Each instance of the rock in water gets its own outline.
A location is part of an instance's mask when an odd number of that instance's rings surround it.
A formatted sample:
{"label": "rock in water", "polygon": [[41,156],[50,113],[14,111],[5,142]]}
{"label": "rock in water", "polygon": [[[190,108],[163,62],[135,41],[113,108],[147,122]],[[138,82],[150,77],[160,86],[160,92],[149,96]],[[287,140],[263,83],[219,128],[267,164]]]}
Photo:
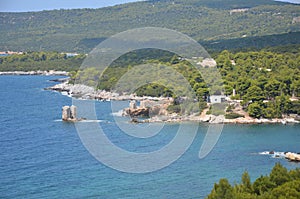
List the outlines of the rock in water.
{"label": "rock in water", "polygon": [[127,108],[129,109],[125,109],[126,114],[132,117],[149,117],[149,108],[141,108],[133,109]]}

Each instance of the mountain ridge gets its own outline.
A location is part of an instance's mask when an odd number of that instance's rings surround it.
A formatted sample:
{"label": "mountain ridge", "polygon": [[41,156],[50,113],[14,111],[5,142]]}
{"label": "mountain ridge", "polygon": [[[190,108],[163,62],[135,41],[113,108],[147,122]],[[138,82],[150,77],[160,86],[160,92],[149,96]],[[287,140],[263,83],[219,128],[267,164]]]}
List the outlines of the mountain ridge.
{"label": "mountain ridge", "polygon": [[[44,50],[88,52],[94,47],[90,41],[95,39],[100,41],[115,34],[129,29],[152,26],[174,29],[190,36],[198,41],[203,41],[227,39],[235,39],[245,37],[253,37],[287,33],[300,31],[300,27],[298,22],[294,23],[294,19],[300,16],[300,6],[293,4],[268,0],[249,1],[237,0],[227,0],[226,2],[219,0],[172,0],[153,0],[123,4],[110,7],[95,9],[79,9],[16,13],[0,13],[0,50],[22,50],[26,51],[31,50],[35,51]],[[247,8],[250,10],[231,12],[230,10],[237,8]]]}

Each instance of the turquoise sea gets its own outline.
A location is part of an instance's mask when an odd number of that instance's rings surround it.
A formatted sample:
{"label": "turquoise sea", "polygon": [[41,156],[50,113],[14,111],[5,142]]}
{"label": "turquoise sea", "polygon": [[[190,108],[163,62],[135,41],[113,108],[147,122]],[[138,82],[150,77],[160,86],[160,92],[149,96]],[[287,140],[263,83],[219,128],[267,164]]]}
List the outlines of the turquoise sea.
{"label": "turquoise sea", "polygon": [[[141,174],[133,174],[117,171],[105,166],[94,158],[83,145],[73,124],[60,122],[62,105],[71,105],[72,99],[53,91],[44,91],[43,88],[56,84],[48,80],[58,78],[49,76],[0,76],[0,198],[141,198],[145,199],[160,198],[204,198],[220,178],[228,178],[231,183],[239,182],[243,172],[247,169],[252,179],[269,173],[276,162],[280,162],[289,169],[300,167],[300,164],[295,163],[265,155],[259,155],[260,152],[273,150],[280,152],[288,151],[300,152],[300,125],[225,125],[223,132],[217,144],[208,156],[203,159],[199,159],[198,154],[208,126],[204,124],[200,125],[196,138],[186,153],[179,159],[169,166],[156,172]],[[96,102],[96,107],[101,113],[98,117],[107,133],[107,137],[114,143],[125,149],[136,152],[149,152],[160,148],[173,139],[177,131],[179,124],[166,124],[161,133],[149,139],[136,139],[123,133],[116,124],[110,110],[110,102]],[[183,125],[199,125],[195,123],[186,123]]]}

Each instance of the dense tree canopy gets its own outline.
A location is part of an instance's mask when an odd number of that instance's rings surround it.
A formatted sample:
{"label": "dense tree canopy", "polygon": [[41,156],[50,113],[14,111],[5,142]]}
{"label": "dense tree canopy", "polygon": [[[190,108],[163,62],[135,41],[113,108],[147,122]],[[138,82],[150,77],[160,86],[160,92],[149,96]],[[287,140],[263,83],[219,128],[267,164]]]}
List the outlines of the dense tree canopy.
{"label": "dense tree canopy", "polygon": [[300,78],[300,53],[276,53],[264,50],[260,51],[241,52],[233,53],[226,51],[221,52],[216,58],[220,71],[223,75],[224,81],[228,89],[226,94],[232,95],[232,89],[235,89],[237,95],[233,98],[242,100],[248,111],[251,116],[258,118],[262,117],[267,118],[280,118],[284,114],[299,113],[299,101],[290,101],[290,97],[299,97],[300,95],[299,90],[300,86],[299,82]]}
{"label": "dense tree canopy", "polygon": [[85,57],[85,55],[80,55],[68,57],[66,53],[50,52],[26,52],[26,53],[19,55],[18,54],[6,56],[0,56],[0,71],[31,71],[44,70],[42,71],[51,70],[56,70],[71,71],[78,70],[81,64]]}
{"label": "dense tree canopy", "polygon": [[230,185],[227,179],[222,179],[217,183],[215,184],[213,189],[206,199],[276,199],[288,199],[296,199],[300,198],[300,169],[298,168],[294,170],[289,171],[281,165],[282,164],[277,163],[272,170],[269,176],[262,176],[257,179],[252,183],[251,183],[249,174],[246,172],[242,175],[241,184]]}

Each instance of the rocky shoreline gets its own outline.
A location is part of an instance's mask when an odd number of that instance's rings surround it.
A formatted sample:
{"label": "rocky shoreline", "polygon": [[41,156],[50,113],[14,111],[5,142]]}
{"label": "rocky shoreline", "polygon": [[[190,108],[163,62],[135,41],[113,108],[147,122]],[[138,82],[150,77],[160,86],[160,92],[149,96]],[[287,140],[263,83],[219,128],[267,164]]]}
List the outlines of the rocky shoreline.
{"label": "rocky shoreline", "polygon": [[70,84],[69,85],[67,81],[62,83],[61,83],[48,88],[45,88],[45,90],[51,90],[61,92],[65,92],[68,96],[83,99],[90,99],[95,100],[108,101],[112,100],[116,101],[137,100],[135,101],[150,100],[157,101],[166,100],[170,100],[170,98],[159,97],[155,97],[143,96],[144,97],[137,96],[133,94],[127,95],[129,94],[124,94],[120,95],[119,93],[110,92],[103,90],[96,90],[92,87],[80,84]]}
{"label": "rocky shoreline", "polygon": [[[173,100],[172,98],[159,97],[152,97],[146,96],[142,97],[131,94],[130,95],[126,94],[121,95],[117,93],[109,92],[101,90],[96,90],[91,87],[79,84],[69,84],[66,80],[65,82],[55,85],[49,88],[44,88],[47,90],[51,90],[61,92],[68,96],[77,98],[86,99],[106,101],[114,100],[115,101],[140,101],[143,105],[140,107],[136,107],[136,105],[130,105],[129,103],[129,108],[123,110],[123,116],[131,116],[133,123],[144,123],[163,122],[174,123],[186,121],[207,123],[242,124],[279,124],[296,123],[300,123],[294,118],[290,117],[286,117],[281,119],[277,118],[273,119],[260,119],[252,118],[245,114],[244,117],[233,119],[225,119],[224,115],[217,116],[211,115],[206,114],[207,110],[202,112],[201,115],[179,115],[175,113],[169,114],[166,110],[168,106]],[[139,119],[138,114],[139,112],[145,115],[145,113],[158,112],[155,114],[150,114],[151,116],[145,119]],[[147,107],[152,107],[151,111],[146,108]]]}
{"label": "rocky shoreline", "polygon": [[291,124],[297,124],[300,122],[292,118],[287,118],[281,119],[277,118],[273,119],[258,119],[254,118],[248,119],[243,118],[231,119],[225,119],[224,115],[217,116],[211,115],[206,115],[204,118],[199,116],[184,116],[172,115],[174,116],[154,117],[148,119],[140,120],[136,118],[132,119],[133,124],[134,123],[144,123],[163,122],[170,123],[185,122],[189,122],[187,121],[193,122],[197,122],[215,124],[221,124],[219,123],[228,124],[284,124],[282,125]]}
{"label": "rocky shoreline", "polygon": [[282,158],[286,159],[291,162],[295,162],[299,163],[300,161],[300,153],[286,152],[281,152],[269,151],[266,151],[258,153],[261,155],[270,155],[274,158]]}
{"label": "rocky shoreline", "polygon": [[57,71],[51,70],[47,71],[43,71],[37,70],[39,71],[8,71],[0,72],[0,75],[37,75],[54,76],[68,76],[68,72],[64,71]]}

